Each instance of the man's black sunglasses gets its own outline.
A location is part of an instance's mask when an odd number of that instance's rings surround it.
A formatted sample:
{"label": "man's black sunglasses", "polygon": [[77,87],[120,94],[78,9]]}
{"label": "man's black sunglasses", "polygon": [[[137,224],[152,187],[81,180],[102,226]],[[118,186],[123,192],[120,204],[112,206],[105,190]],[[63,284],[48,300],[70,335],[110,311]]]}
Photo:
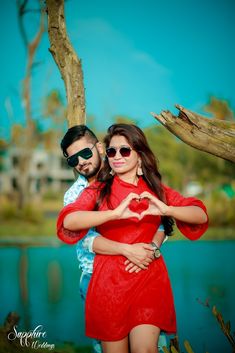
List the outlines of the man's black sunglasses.
{"label": "man's black sunglasses", "polygon": [[78,165],[79,161],[79,156],[86,160],[92,157],[93,155],[92,149],[93,149],[95,145],[94,145],[90,148],[85,148],[82,150],[67,158],[67,162],[69,166],[74,168],[75,167]]}

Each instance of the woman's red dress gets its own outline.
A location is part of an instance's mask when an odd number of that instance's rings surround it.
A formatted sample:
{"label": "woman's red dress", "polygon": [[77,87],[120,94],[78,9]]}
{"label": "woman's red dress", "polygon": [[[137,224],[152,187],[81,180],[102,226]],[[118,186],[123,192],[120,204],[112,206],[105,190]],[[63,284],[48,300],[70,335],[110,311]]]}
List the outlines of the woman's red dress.
{"label": "woman's red dress", "polygon": [[[154,325],[167,333],[176,333],[176,319],[172,291],[165,263],[162,256],[150,264],[148,270],[142,270],[138,273],[130,273],[125,270],[124,262],[126,258],[122,256],[95,255],[94,268],[86,299],[86,335],[95,338],[106,341],[113,341],[122,339],[136,326],[142,324],[149,324]],[[147,215],[141,220],[133,218],[108,222],[96,228],[101,235],[109,239],[120,242],[132,244],[141,242],[150,243],[160,224],[160,216]],[[64,217],[69,213],[80,210],[93,210],[96,203],[98,191],[96,182],[93,187],[87,188],[75,202],[65,207],[60,213],[57,225],[59,237],[66,242],[72,243],[84,236],[85,232],[74,233],[63,228]],[[137,186],[124,182],[116,176],[113,181],[110,201],[113,208],[117,207],[124,198],[131,192],[139,194],[145,191],[152,192],[148,187],[143,179],[139,178]],[[176,191],[164,186],[167,201],[168,205],[180,206],[195,205],[205,210],[203,203],[195,198],[185,198]],[[177,226],[184,235],[193,240],[199,238],[207,228],[207,223],[200,225],[187,224],[182,222],[177,222]],[[140,213],[147,205],[143,202],[138,203],[134,200],[130,208]],[[109,209],[105,201],[98,210],[105,210]]]}

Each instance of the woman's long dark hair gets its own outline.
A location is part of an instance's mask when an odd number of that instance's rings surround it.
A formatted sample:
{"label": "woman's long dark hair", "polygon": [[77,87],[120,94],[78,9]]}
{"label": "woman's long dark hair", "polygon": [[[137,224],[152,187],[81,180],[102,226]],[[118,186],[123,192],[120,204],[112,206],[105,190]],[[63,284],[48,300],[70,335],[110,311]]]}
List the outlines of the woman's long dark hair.
{"label": "woman's long dark hair", "polygon": [[[161,175],[158,169],[156,158],[151,150],[144,134],[141,129],[134,125],[128,124],[115,124],[109,127],[106,137],[104,139],[105,148],[109,147],[112,137],[117,135],[124,136],[127,140],[130,145],[138,154],[141,159],[141,165],[143,172],[143,178],[149,187],[158,197],[162,201],[166,204],[166,200],[164,192],[161,181]],[[111,188],[113,180],[113,177],[110,173],[111,169],[109,165],[107,157],[105,158],[103,166],[98,174],[97,179],[98,181],[102,182],[102,187],[100,191],[99,197],[97,201],[97,209],[105,198],[110,207],[110,200]],[[172,218],[167,216],[162,216],[162,222],[164,229],[166,235],[172,235],[174,222]]]}

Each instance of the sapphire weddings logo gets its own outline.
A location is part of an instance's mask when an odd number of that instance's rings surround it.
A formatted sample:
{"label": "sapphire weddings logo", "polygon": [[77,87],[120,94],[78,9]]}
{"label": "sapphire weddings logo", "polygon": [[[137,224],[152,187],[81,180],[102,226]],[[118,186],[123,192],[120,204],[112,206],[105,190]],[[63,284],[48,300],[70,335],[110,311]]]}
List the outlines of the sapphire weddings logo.
{"label": "sapphire weddings logo", "polygon": [[46,349],[51,350],[55,348],[55,344],[49,344],[46,340],[46,335],[47,337],[46,331],[43,331],[43,326],[39,325],[32,330],[28,331],[17,331],[17,325],[15,325],[12,332],[8,333],[8,340],[13,341],[17,340],[18,339],[21,346],[24,347],[30,347],[34,349],[38,349],[42,348]]}

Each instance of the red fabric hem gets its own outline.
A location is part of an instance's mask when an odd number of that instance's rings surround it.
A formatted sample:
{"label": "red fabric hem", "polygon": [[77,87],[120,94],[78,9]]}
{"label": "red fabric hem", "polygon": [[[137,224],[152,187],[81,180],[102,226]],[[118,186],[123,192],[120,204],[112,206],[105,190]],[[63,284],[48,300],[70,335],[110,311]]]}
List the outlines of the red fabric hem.
{"label": "red fabric hem", "polygon": [[118,341],[123,339],[128,336],[128,335],[132,329],[138,326],[143,325],[152,325],[157,327],[167,335],[172,335],[177,333],[177,329],[175,327],[175,330],[167,330],[167,329],[163,327],[159,327],[162,326],[155,323],[146,322],[142,322],[132,325],[127,331],[127,333],[122,335],[123,336],[108,338],[107,337],[103,338],[97,337],[97,335],[93,335],[86,332],[86,336],[92,338],[97,339],[101,341]]}

